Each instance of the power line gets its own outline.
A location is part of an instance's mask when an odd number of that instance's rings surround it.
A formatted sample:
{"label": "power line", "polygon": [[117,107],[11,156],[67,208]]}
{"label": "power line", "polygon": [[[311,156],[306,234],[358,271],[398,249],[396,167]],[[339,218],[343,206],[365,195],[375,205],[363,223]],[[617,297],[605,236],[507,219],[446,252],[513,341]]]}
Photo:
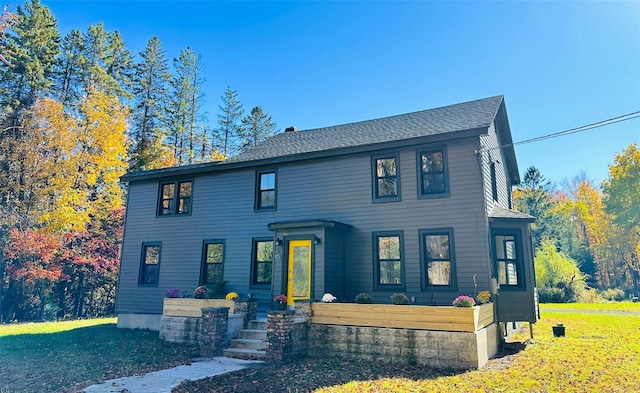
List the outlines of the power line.
{"label": "power line", "polygon": [[568,135],[593,129],[602,127],[620,122],[631,120],[640,117],[640,111],[636,111],[608,119],[569,129],[540,136],[520,141],[484,149],[489,150],[493,150],[518,145],[536,142],[557,137]]}
{"label": "power line", "polygon": [[608,119],[562,131],[557,132],[517,142],[510,144],[502,145],[505,147],[512,145],[518,145],[535,142],[576,133],[617,123],[640,117],[640,111],[637,111]]}

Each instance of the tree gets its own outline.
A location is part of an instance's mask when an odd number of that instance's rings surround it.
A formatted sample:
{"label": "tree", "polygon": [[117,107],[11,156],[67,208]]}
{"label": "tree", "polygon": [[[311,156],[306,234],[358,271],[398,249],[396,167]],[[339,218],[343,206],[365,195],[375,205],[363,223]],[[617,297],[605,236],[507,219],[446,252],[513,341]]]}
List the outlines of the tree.
{"label": "tree", "polygon": [[640,152],[636,143],[632,143],[620,154],[616,156],[613,164],[609,166],[609,177],[602,183],[605,211],[612,215],[613,226],[608,234],[608,246],[599,250],[606,257],[615,264],[613,271],[610,270],[610,278],[616,281],[618,286],[637,293],[640,286],[640,168]]}
{"label": "tree", "polygon": [[134,95],[133,124],[131,132],[132,138],[130,167],[134,170],[146,170],[172,166],[175,160],[171,151],[162,143],[167,133],[165,129],[168,116],[168,109],[165,100],[169,91],[168,85],[171,76],[168,72],[167,61],[159,39],[153,36],[148,42],[144,51],[140,53],[142,61],[136,65],[133,91]]}
{"label": "tree", "polygon": [[[228,86],[227,87],[221,98],[223,103],[219,106],[220,112],[218,115],[218,121],[219,127],[218,132],[222,143],[220,149],[223,156],[228,157],[233,155],[238,152],[239,145],[238,141],[242,133],[242,127],[241,123],[244,113],[243,106],[238,99],[238,94]],[[217,145],[212,142],[213,147]]]}
{"label": "tree", "polygon": [[[0,15],[0,36],[4,39],[6,35],[6,31],[16,24],[18,20],[15,14],[10,11],[8,5],[5,5],[1,14]],[[3,47],[3,50],[0,50],[0,61],[7,66],[12,67],[12,64],[7,60],[5,56],[5,51]]]}
{"label": "tree", "polygon": [[[576,301],[578,296],[584,289],[585,285],[584,281],[585,277],[579,268],[577,262],[557,250],[555,245],[551,240],[545,239],[535,254],[536,284],[540,289],[541,295],[555,292],[560,295],[555,299],[551,298],[545,300],[570,301],[568,302]],[[562,291],[553,291],[554,289]]]}
{"label": "tree", "polygon": [[86,61],[86,66],[84,70],[84,88],[87,93],[91,88],[111,95],[115,95],[122,99],[130,97],[129,89],[131,84],[130,77],[130,72],[133,62],[131,53],[125,47],[123,40],[117,31],[110,33],[104,30],[104,26],[102,22],[95,25],[91,25],[83,37],[84,43],[83,50]]}
{"label": "tree", "polygon": [[59,52],[59,33],[56,19],[46,6],[42,6],[38,0],[32,0],[25,3],[24,7],[18,7],[16,12],[17,22],[12,27],[11,31],[3,37],[0,46],[6,49],[6,59],[13,67],[6,66],[0,69],[1,93],[0,103],[5,110],[4,127],[20,127],[22,111],[31,107],[42,94],[48,92],[52,82],[51,78],[55,62]]}
{"label": "tree", "polygon": [[532,215],[536,218],[536,222],[532,225],[531,229],[534,240],[534,247],[538,247],[544,237],[553,237],[553,231],[557,229],[558,225],[558,217],[554,213],[554,201],[551,183],[541,174],[537,168],[530,166],[524,173],[522,185],[514,191],[513,199],[514,205],[518,211]]}
{"label": "tree", "polygon": [[54,236],[43,232],[31,230],[22,231],[14,229],[9,232],[9,237],[4,252],[3,259],[6,264],[5,273],[8,279],[0,281],[3,286],[8,281],[8,287],[4,293],[4,298],[1,303],[6,305],[1,310],[0,319],[9,320],[41,320],[43,315],[46,303],[46,298],[50,296],[54,283],[62,276],[62,269],[55,259],[55,254],[59,245],[58,239]]}
{"label": "tree", "polygon": [[260,106],[252,108],[250,115],[245,116],[242,120],[242,124],[243,126],[240,133],[241,141],[241,150],[244,151],[250,149],[274,134],[276,130],[276,124],[272,120],[271,116],[264,112]]}
{"label": "tree", "polygon": [[205,127],[203,123],[206,119],[203,111],[204,93],[203,88],[204,78],[200,55],[195,54],[190,47],[181,51],[179,57],[173,61],[175,74],[172,80],[172,92],[170,102],[169,126],[171,131],[169,135],[178,165],[195,163],[206,155],[204,144]]}
{"label": "tree", "polygon": [[78,30],[73,29],[63,39],[61,47],[61,55],[59,61],[56,65],[55,70],[54,88],[55,90],[54,96],[62,104],[69,109],[72,104],[76,104],[81,98],[84,92],[83,83],[83,75],[86,66],[87,60],[84,54],[84,39],[82,33]]}
{"label": "tree", "polygon": [[603,182],[602,186],[605,197],[605,210],[614,215],[616,224],[620,225],[627,230],[640,226],[640,151],[636,143],[632,143],[618,155],[616,156],[613,164],[609,166],[609,174],[608,179]]}

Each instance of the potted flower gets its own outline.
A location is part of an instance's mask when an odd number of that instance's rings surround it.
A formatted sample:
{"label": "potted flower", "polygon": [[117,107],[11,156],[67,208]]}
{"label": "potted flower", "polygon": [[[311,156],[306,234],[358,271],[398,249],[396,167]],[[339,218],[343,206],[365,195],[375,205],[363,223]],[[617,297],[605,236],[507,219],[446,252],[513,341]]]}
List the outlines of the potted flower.
{"label": "potted flower", "polygon": [[459,296],[455,299],[454,300],[452,304],[455,307],[461,307],[470,308],[474,306],[475,305],[475,301],[472,297],[464,295],[460,295],[462,296]]}
{"label": "potted flower", "polygon": [[322,302],[327,303],[332,303],[336,301],[337,299],[336,297],[329,293],[325,293],[321,299]]}
{"label": "potted flower", "polygon": [[180,298],[180,293],[179,289],[173,288],[168,290],[167,289],[166,296],[168,298]]}
{"label": "potted flower", "polygon": [[194,298],[199,299],[206,299],[208,290],[206,286],[199,286],[193,291]]}
{"label": "potted flower", "polygon": [[491,293],[488,291],[482,291],[477,294],[477,295],[475,299],[477,305],[478,304],[479,305],[489,303],[491,300]]}
{"label": "potted flower", "polygon": [[287,297],[285,294],[281,294],[275,297],[274,298],[274,302],[277,310],[284,310],[286,309],[287,301]]}
{"label": "potted flower", "polygon": [[393,303],[397,305],[404,305],[408,304],[409,300],[407,296],[405,294],[401,293],[395,293],[390,296],[390,297]]}
{"label": "potted flower", "polygon": [[233,300],[238,298],[240,296],[235,292],[230,292],[226,294],[225,299],[229,300]]}

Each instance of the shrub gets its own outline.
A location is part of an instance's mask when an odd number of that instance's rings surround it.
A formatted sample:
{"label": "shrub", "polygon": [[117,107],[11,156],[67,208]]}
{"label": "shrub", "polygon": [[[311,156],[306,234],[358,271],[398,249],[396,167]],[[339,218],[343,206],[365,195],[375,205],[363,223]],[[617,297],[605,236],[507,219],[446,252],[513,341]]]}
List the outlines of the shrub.
{"label": "shrub", "polygon": [[582,303],[599,303],[603,302],[603,298],[600,295],[597,290],[590,288],[588,288],[581,292],[577,299],[577,302]]}
{"label": "shrub", "polygon": [[281,294],[275,297],[274,298],[274,302],[284,304],[288,303],[287,302],[287,297],[285,294]]}
{"label": "shrub", "polygon": [[540,303],[566,303],[565,292],[562,288],[548,287],[543,287],[538,290],[539,299]]}
{"label": "shrub", "polygon": [[370,304],[374,301],[373,300],[370,295],[369,295],[366,293],[359,293],[355,298],[355,302],[359,304]]}
{"label": "shrub", "polygon": [[225,297],[225,299],[229,300],[233,300],[239,297],[239,295],[235,292],[229,292]]}
{"label": "shrub", "polygon": [[621,301],[625,300],[625,293],[622,289],[616,288],[608,288],[610,289],[603,290],[600,295],[606,300],[611,301]]}
{"label": "shrub", "polygon": [[474,306],[475,305],[475,301],[472,297],[464,295],[460,295],[462,296],[458,296],[453,302],[452,305],[456,307],[462,307],[469,308]]}
{"label": "shrub", "polygon": [[180,293],[179,289],[175,288],[170,288],[172,289],[167,290],[166,295],[167,298],[178,298],[180,297]]}
{"label": "shrub", "polygon": [[207,298],[208,289],[204,286],[200,286],[195,289],[193,294],[195,298],[199,299],[203,299]]}
{"label": "shrub", "polygon": [[401,293],[395,293],[390,296],[390,297],[393,303],[397,305],[401,305],[408,304],[409,300],[407,296],[405,294]]}

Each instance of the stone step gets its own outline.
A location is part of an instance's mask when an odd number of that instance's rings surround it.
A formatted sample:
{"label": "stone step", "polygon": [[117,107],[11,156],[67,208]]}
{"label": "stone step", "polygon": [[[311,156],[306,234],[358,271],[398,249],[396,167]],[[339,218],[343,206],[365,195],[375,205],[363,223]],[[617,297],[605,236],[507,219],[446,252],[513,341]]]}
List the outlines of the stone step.
{"label": "stone step", "polygon": [[231,343],[230,348],[245,349],[249,349],[262,350],[266,349],[267,345],[266,341],[259,339],[231,339]]}
{"label": "stone step", "polygon": [[242,329],[237,331],[237,338],[242,339],[255,339],[266,340],[266,330],[260,329]]}
{"label": "stone step", "polygon": [[248,360],[266,360],[266,352],[262,350],[249,349],[243,348],[228,348],[223,351],[224,356],[237,359]]}
{"label": "stone step", "polygon": [[266,326],[267,322],[266,317],[265,319],[261,319],[249,321],[248,329],[265,330],[266,332]]}

